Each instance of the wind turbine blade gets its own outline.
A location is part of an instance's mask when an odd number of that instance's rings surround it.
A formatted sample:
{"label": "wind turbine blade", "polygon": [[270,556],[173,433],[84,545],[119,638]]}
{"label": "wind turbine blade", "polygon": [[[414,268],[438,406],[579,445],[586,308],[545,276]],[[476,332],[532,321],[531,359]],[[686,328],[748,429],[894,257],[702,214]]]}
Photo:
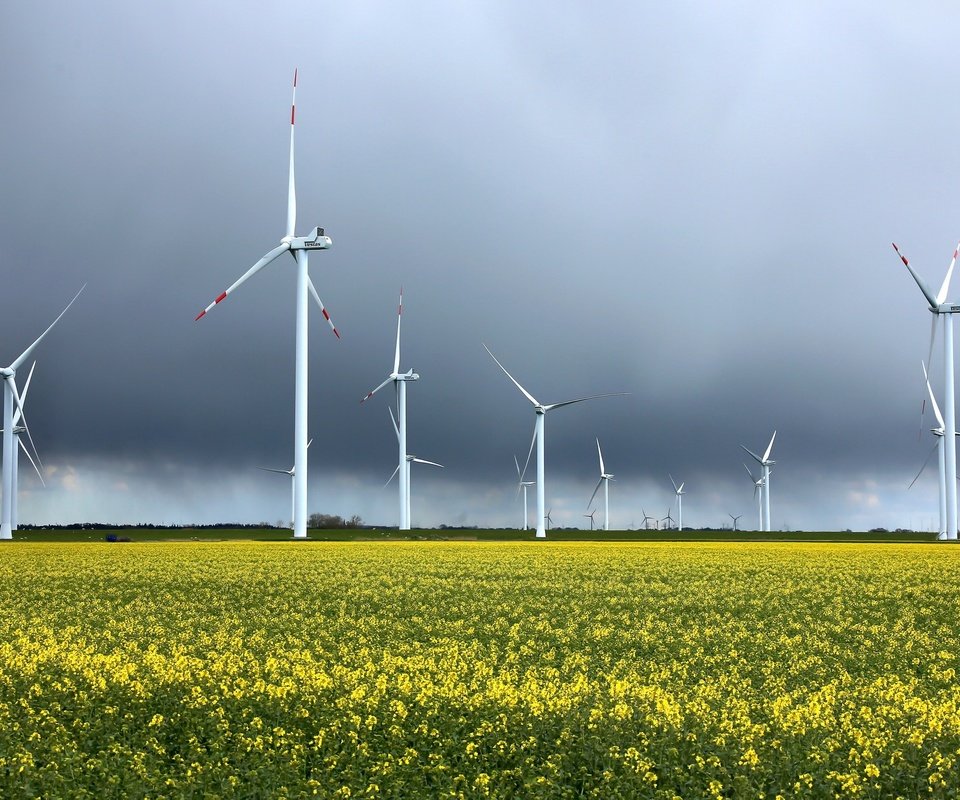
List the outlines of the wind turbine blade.
{"label": "wind turbine blade", "polygon": [[937,296],[937,301],[938,305],[944,303],[947,297],[949,290],[949,286],[954,268],[960,248],[960,243],[959,241],[956,249],[955,250],[940,290]]}
{"label": "wind turbine blade", "polygon": [[763,457],[763,461],[766,462],[769,458],[777,432],[776,429],[773,434],[766,450]]}
{"label": "wind turbine blade", "polygon": [[758,462],[762,464],[762,459],[756,454],[741,444],[740,447]]}
{"label": "wind turbine blade", "polygon": [[25,454],[33,467],[40,480],[45,489],[46,485],[42,475],[33,458],[21,439],[18,438],[19,444]]}
{"label": "wind turbine blade", "polygon": [[29,358],[31,353],[68,310],[79,296],[85,288],[86,284],[84,284],[74,297],[48,327],[44,331],[9,367],[11,369],[15,371]]}
{"label": "wind turbine blade", "polygon": [[393,370],[393,374],[399,374],[400,358],[400,342],[401,324],[403,304],[402,299],[402,286],[400,292],[398,308],[398,317],[394,365]]}
{"label": "wind turbine blade", "polygon": [[533,450],[536,442],[537,434],[537,428],[535,423],[534,431],[530,446],[523,470],[521,473],[521,482],[522,482],[527,467],[528,467]]}
{"label": "wind turbine blade", "polygon": [[[31,381],[36,365],[36,361],[34,361],[24,385],[24,389],[20,397],[21,402],[25,403]],[[17,406],[13,418],[13,425],[16,426],[22,414],[21,410]]]}
{"label": "wind turbine blade", "polygon": [[295,98],[297,83],[298,69],[295,69],[291,107],[290,151],[289,158],[288,206],[287,217],[286,236],[290,237],[294,236],[296,220],[296,201],[294,155],[294,147],[295,141],[294,137],[295,123]]}
{"label": "wind turbine blade", "polygon": [[938,424],[941,429],[945,429],[945,424],[931,387],[927,373],[926,366],[922,363],[922,367],[926,385],[931,402]]}
{"label": "wind turbine blade", "polygon": [[444,465],[434,462],[426,460],[416,457],[412,458],[412,462],[435,466],[440,468],[444,468]]}
{"label": "wind turbine blade", "polygon": [[679,491],[678,487],[676,483],[670,474],[668,472],[668,477],[669,477],[676,493]]}
{"label": "wind turbine blade", "polygon": [[605,472],[604,464],[603,460],[600,445],[599,440],[597,437],[597,443],[599,459],[600,471],[602,476]]}
{"label": "wind turbine blade", "polygon": [[522,475],[516,455],[514,455],[514,457],[516,469],[518,476],[518,480],[522,482]]}
{"label": "wind turbine blade", "polygon": [[536,399],[525,389],[518,382],[505,368],[496,358],[486,345],[482,343],[484,348],[495,362],[509,379],[514,383],[521,392],[535,407],[540,405]]}
{"label": "wind turbine blade", "polygon": [[601,477],[596,486],[593,493],[590,498],[587,505],[588,510],[590,508],[597,493],[599,489],[603,482],[603,478]]}
{"label": "wind turbine blade", "polygon": [[939,304],[935,296],[927,285],[911,267],[906,257],[900,251],[894,242],[893,247],[926,298],[932,309],[936,309]]}
{"label": "wind turbine blade", "polygon": [[391,419],[397,437],[398,443],[400,440],[400,435],[397,423],[393,413],[392,408],[388,406],[388,410],[390,414]]}
{"label": "wind turbine blade", "polygon": [[43,467],[43,464],[31,434],[23,408],[20,396],[18,392],[14,378],[9,376],[5,379],[10,386],[16,407],[20,410],[21,416],[20,420],[25,430],[32,449],[40,466]]}
{"label": "wind turbine blade", "polygon": [[255,467],[260,470],[269,472],[282,474],[290,476],[293,470],[285,470],[281,469],[261,467]]}
{"label": "wind turbine blade", "polygon": [[313,439],[314,438],[310,438],[308,441],[307,446],[307,450],[311,446]]}
{"label": "wind turbine blade", "polygon": [[746,471],[751,480],[752,481],[756,484],[757,479],[754,476],[749,468],[746,464],[743,464],[744,468]]}
{"label": "wind turbine blade", "polygon": [[[931,363],[935,341],[937,329],[939,323],[940,315],[938,314],[933,314],[931,320],[930,343],[929,341],[928,355],[926,363]],[[922,404],[921,411],[921,428],[923,423],[924,408]]]}
{"label": "wind turbine blade", "polygon": [[283,253],[289,250],[290,244],[285,242],[270,251],[259,260],[233,284],[223,292],[209,305],[195,317],[195,321],[199,320],[216,305],[223,301],[226,297],[259,271],[274,260]]}
{"label": "wind turbine blade", "polygon": [[308,284],[308,288],[312,296],[318,305],[323,316],[328,323],[331,329],[338,339],[341,338],[339,333],[317,292],[312,281],[308,276],[307,280]]}
{"label": "wind turbine blade", "polygon": [[939,444],[940,443],[935,443],[933,448],[931,449],[917,474],[907,488],[909,490],[917,481],[927,466],[931,459]]}
{"label": "wind turbine blade", "polygon": [[398,465],[393,472],[390,477],[384,485],[385,488],[393,479],[397,474],[398,473],[400,468],[400,464],[398,462]]}
{"label": "wind turbine blade", "polygon": [[360,402],[361,404],[378,392],[381,389],[393,380],[392,376],[386,379],[379,385],[374,389],[367,394]]}
{"label": "wind turbine blade", "polygon": [[604,397],[629,395],[629,392],[616,392],[614,393],[607,393],[595,395],[559,403],[551,404],[542,406],[545,412],[547,411],[565,406],[590,400]]}

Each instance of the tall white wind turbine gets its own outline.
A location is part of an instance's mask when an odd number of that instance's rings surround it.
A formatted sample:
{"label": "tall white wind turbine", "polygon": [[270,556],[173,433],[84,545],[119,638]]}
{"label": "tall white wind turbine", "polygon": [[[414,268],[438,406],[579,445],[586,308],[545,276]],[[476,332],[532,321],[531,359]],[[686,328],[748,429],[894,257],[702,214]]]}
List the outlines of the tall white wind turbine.
{"label": "tall white wind turbine", "polygon": [[514,457],[518,478],[518,487],[517,494],[519,494],[522,488],[523,496],[523,524],[521,528],[524,531],[528,529],[528,515],[527,492],[527,487],[535,485],[536,481],[524,481],[516,455]]}
{"label": "tall white wind turbine", "polygon": [[770,502],[770,490],[769,485],[770,467],[777,462],[770,459],[770,455],[777,431],[775,430],[767,447],[762,458],[744,446],[740,445],[742,449],[746,452],[759,463],[762,469],[762,479],[761,490],[763,497],[765,519],[767,532],[771,531]]}
{"label": "tall white wind turbine", "polygon": [[[296,470],[294,465],[290,468],[285,470],[283,469],[263,467],[256,467],[260,470],[273,473],[288,475],[291,480],[291,528],[294,524],[296,503],[296,483],[295,478]],[[312,443],[312,437],[307,444],[307,449]]]}
{"label": "tall white wind turbine", "polygon": [[383,382],[364,396],[360,402],[362,404],[390,382],[394,383],[396,392],[399,422],[398,431],[399,456],[398,460],[399,482],[399,530],[410,530],[410,521],[408,511],[409,505],[408,468],[399,469],[407,463],[406,388],[406,382],[419,380],[420,376],[411,369],[404,373],[400,373],[400,338],[403,304],[401,287],[399,300],[394,364],[391,372]]}
{"label": "tall white wind turbine", "polygon": [[34,350],[72,305],[86,286],[83,286],[57,317],[31,345],[24,351],[8,366],[0,369],[0,376],[3,380],[4,399],[3,404],[2,465],[3,498],[2,513],[0,520],[0,540],[12,540],[13,520],[15,502],[14,498],[16,445],[15,444],[15,405],[20,414],[19,420],[36,454],[36,450],[23,409],[23,405],[15,380],[17,370],[27,361]]}
{"label": "tall white wind turbine", "polygon": [[682,522],[682,497],[685,493],[684,488],[685,483],[681,482],[678,486],[672,477],[672,475],[669,475],[671,482],[673,485],[677,499],[678,505],[678,518],[677,522],[679,531],[683,531]]}
{"label": "tall white wind turbine", "polygon": [[[611,473],[606,473],[599,441],[597,437],[597,444],[599,460],[600,477],[591,497],[586,507],[589,509],[601,485],[604,485],[604,501],[605,505],[604,518],[604,531],[609,531],[609,481],[615,476]],[[591,530],[592,528],[592,517],[591,519]]]}
{"label": "tall white wind turbine", "polygon": [[[445,467],[441,464],[423,459],[410,454],[405,454],[402,471],[400,463],[387,481],[387,485],[399,471],[402,476],[405,472],[405,481],[406,491],[404,499],[404,505],[401,512],[405,517],[407,521],[407,531],[411,526],[411,463],[417,463],[424,464],[441,468]],[[396,419],[394,418],[392,410],[388,408],[398,440],[399,441],[401,437],[400,429],[398,428]]]}
{"label": "tall white wind turbine", "polygon": [[547,412],[554,409],[602,397],[628,394],[623,392],[601,394],[558,403],[544,405],[540,403],[509,373],[484,344],[484,348],[504,373],[519,390],[533,405],[536,416],[534,432],[524,469],[522,474],[524,474],[535,443],[537,451],[537,523],[536,538],[546,538],[545,526],[548,514],[545,514],[545,471],[544,448],[544,419]]}
{"label": "tall white wind turbine", "polygon": [[759,479],[755,477],[746,464],[743,465],[754,486],[754,497],[758,503],[758,512],[759,518],[757,531],[764,531],[763,502],[763,490],[764,480],[762,476]]}
{"label": "tall white wind turbine", "polygon": [[196,316],[197,321],[258,272],[286,252],[293,256],[297,266],[295,369],[294,490],[294,539],[305,539],[307,534],[307,490],[308,394],[308,298],[312,296],[335,335],[340,337],[308,274],[308,252],[329,249],[333,243],[321,227],[315,227],[307,236],[295,237],[296,215],[296,201],[294,160],[295,96],[298,75],[295,70],[293,84],[293,99],[291,107],[290,146],[286,232],[279,245],[271,250]]}
{"label": "tall white wind turbine", "polygon": [[736,532],[737,530],[737,521],[744,515],[733,515],[728,513],[732,520],[733,524],[733,531]]}
{"label": "tall white wind turbine", "polygon": [[941,316],[945,316],[944,335],[944,371],[945,375],[944,398],[944,433],[943,437],[945,450],[944,464],[946,497],[946,539],[957,540],[957,473],[955,437],[956,431],[954,369],[953,314],[960,312],[960,305],[947,302],[950,283],[960,247],[960,242],[955,250],[939,292],[935,296],[930,288],[911,267],[908,261],[894,242],[893,247],[917,284],[927,301],[932,314],[929,361],[932,353],[938,322]]}

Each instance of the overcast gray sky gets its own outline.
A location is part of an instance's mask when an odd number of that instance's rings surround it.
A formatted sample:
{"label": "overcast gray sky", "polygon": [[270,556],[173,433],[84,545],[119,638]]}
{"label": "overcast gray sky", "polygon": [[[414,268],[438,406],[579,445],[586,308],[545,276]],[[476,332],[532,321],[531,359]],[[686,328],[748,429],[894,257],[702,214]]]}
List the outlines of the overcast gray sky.
{"label": "overcast gray sky", "polygon": [[324,225],[335,247],[311,259],[312,278],[344,337],[338,342],[313,312],[310,345],[310,510],[396,523],[396,490],[382,487],[397,461],[386,391],[361,407],[358,400],[390,372],[398,288],[405,287],[403,365],[422,374],[408,392],[409,452],[447,465],[413,475],[413,523],[519,524],[512,455],[525,455],[535,415],[482,349],[481,342],[543,403],[614,390],[633,394],[560,409],[547,419],[547,504],[557,525],[580,525],[598,474],[594,439],[599,436],[610,472],[613,527],[639,526],[644,512],[662,517],[673,500],[668,473],[687,483],[683,521],[695,527],[757,517],[739,443],[762,451],[774,429],[773,527],[824,529],[936,525],[936,469],[906,491],[934,440],[920,430],[921,372],[930,323],[925,301],[889,246],[895,240],[930,283],[939,285],[960,232],[956,32],[960,9],[949,3],[396,3],[15,2],[0,8],[0,134],[5,160],[0,219],[0,363],[10,364],[86,281],[88,289],[41,347],[26,411],[47,472],[48,489],[22,470],[21,521],[198,522],[289,519],[289,482],[254,467],[288,467],[293,457],[293,260],[280,259],[198,323],[194,315],[278,241],[284,228],[291,76],[299,66],[297,145],[299,230]]}

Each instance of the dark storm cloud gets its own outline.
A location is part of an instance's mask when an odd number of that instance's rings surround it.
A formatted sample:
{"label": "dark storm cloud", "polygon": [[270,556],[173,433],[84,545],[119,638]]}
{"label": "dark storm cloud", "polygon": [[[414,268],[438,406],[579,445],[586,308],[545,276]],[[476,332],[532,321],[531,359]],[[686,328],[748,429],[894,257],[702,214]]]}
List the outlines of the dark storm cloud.
{"label": "dark storm cloud", "polygon": [[336,342],[316,313],[311,322],[311,504],[390,522],[393,492],[379,488],[393,468],[395,444],[386,410],[390,390],[361,407],[358,402],[391,368],[398,287],[405,290],[404,362],[423,375],[410,392],[410,451],[445,464],[444,472],[413,477],[420,520],[510,523],[513,514],[512,455],[524,456],[534,424],[530,407],[481,349],[484,341],[533,394],[546,403],[609,390],[633,393],[551,413],[547,423],[549,488],[574,520],[595,482],[595,436],[600,438],[624,499],[669,502],[667,471],[696,485],[684,507],[694,525],[714,522],[731,496],[751,508],[739,443],[760,450],[777,428],[775,506],[797,526],[876,524],[930,504],[932,484],[904,493],[927,449],[916,436],[928,321],[921,296],[888,246],[896,238],[931,283],[939,283],[956,237],[957,109],[949,100],[957,78],[950,37],[956,15],[863,4],[842,7],[682,4],[659,9],[609,3],[601,10],[546,4],[289,5],[274,11],[245,5],[32,4],[5,8],[0,33],[0,88],[6,101],[2,130],[7,159],[0,236],[5,293],[0,361],[10,363],[86,280],[89,288],[41,349],[28,412],[42,455],[70,481],[25,505],[25,513],[135,517],[139,497],[146,517],[163,507],[173,519],[281,517],[286,490],[248,478],[254,464],[286,464],[292,451],[293,261],[282,258],[197,324],[193,316],[280,238],[284,221],[290,76],[299,64],[297,147],[299,230],[323,224],[335,248],[311,259],[311,274],[344,337]]}

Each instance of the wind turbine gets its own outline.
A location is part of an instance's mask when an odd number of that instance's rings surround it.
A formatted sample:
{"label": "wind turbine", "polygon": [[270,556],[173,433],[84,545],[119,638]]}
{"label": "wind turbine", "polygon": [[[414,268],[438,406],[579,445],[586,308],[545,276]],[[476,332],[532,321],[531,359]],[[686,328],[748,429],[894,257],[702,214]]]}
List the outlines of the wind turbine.
{"label": "wind turbine", "polygon": [[[927,373],[926,367],[922,361],[922,365],[926,386],[939,427],[930,429],[937,441],[934,449],[938,450],[938,479],[940,522],[939,538],[945,538],[947,529],[946,524],[946,507],[947,499],[945,473],[944,421],[932,390]],[[908,488],[912,488],[923,472],[933,451],[932,450]]]}
{"label": "wind turbine", "polygon": [[14,360],[8,367],[0,368],[0,375],[4,382],[2,457],[3,505],[0,521],[0,540],[12,540],[13,518],[15,504],[14,493],[16,467],[15,463],[16,457],[14,410],[15,404],[20,414],[19,419],[35,453],[39,459],[23,410],[23,404],[15,380],[17,370],[28,360],[32,352],[72,305],[85,287],[84,285],[56,318],[33,343]]}
{"label": "wind turbine", "polygon": [[321,227],[315,227],[307,236],[295,237],[296,213],[295,172],[294,165],[295,95],[297,83],[297,72],[295,71],[293,83],[293,99],[291,107],[290,147],[286,230],[279,245],[271,250],[196,316],[197,321],[258,272],[286,252],[290,252],[297,265],[296,287],[295,402],[294,459],[294,538],[306,539],[307,507],[308,377],[308,312],[309,296],[313,297],[335,335],[340,337],[308,274],[308,252],[329,249],[333,243]]}
{"label": "wind turbine", "polygon": [[[296,470],[294,465],[290,468],[285,470],[283,469],[263,467],[256,468],[268,472],[288,475],[291,479],[291,498],[292,506],[291,527],[294,526],[296,498],[295,492],[296,488],[295,476]],[[312,437],[307,444],[307,449],[312,443]]]}
{"label": "wind turbine", "polygon": [[667,515],[659,520],[661,522],[667,522],[667,531],[673,527],[674,519],[672,518],[670,509],[668,507],[668,511]]}
{"label": "wind turbine", "polygon": [[678,505],[678,530],[682,531],[682,495],[686,493],[683,488],[686,483],[683,482],[678,486],[670,474],[668,474],[673,485],[677,499]]}
{"label": "wind turbine", "polygon": [[397,330],[393,370],[381,384],[367,394],[360,402],[363,403],[390,382],[394,382],[397,399],[399,423],[398,432],[399,456],[398,460],[399,482],[399,530],[410,530],[409,504],[408,469],[400,470],[400,466],[407,463],[406,390],[406,382],[419,380],[419,376],[412,369],[400,374],[400,333],[403,307],[401,286],[398,308]]}
{"label": "wind turbine", "polygon": [[762,468],[762,480],[761,491],[763,496],[766,525],[765,531],[771,531],[769,476],[770,476],[770,467],[777,462],[770,459],[770,455],[777,431],[775,429],[766,450],[762,458],[744,446],[740,445],[742,449],[746,452],[760,464]]}
{"label": "wind turbine", "polygon": [[582,515],[590,520],[590,531],[593,531],[594,527],[594,517],[596,513],[596,509],[594,509],[588,514],[584,514]]}
{"label": "wind turbine", "polygon": [[524,481],[516,456],[514,456],[515,463],[518,476],[518,488],[517,495],[522,488],[523,494],[523,524],[521,529],[525,531],[528,527],[527,487],[535,485],[536,481]]}
{"label": "wind turbine", "polygon": [[764,530],[763,518],[762,493],[764,482],[762,475],[758,480],[752,473],[747,465],[743,465],[754,486],[754,496],[758,501],[759,526],[758,528],[759,532]]}
{"label": "wind turbine", "polygon": [[600,477],[592,495],[587,505],[588,509],[592,504],[594,498],[602,483],[604,487],[605,499],[604,531],[609,531],[609,481],[615,476],[607,472],[606,474],[598,437],[597,439],[600,471]]}
{"label": "wind turbine", "polygon": [[744,515],[738,515],[734,516],[734,515],[728,513],[728,516],[730,516],[733,522],[733,531],[736,532],[737,530],[737,521]]}
{"label": "wind turbine", "polygon": [[[552,521],[551,514],[552,508],[546,512],[544,519],[548,528],[552,526]],[[539,530],[537,535],[539,538]]]}
{"label": "wind turbine", "polygon": [[957,472],[955,436],[956,430],[954,369],[953,314],[960,311],[960,306],[946,301],[954,268],[960,248],[960,242],[955,250],[939,292],[935,296],[930,288],[918,275],[894,242],[893,247],[917,284],[927,301],[932,314],[929,361],[933,348],[939,316],[946,316],[944,328],[944,363],[945,367],[944,406],[945,417],[943,438],[945,443],[944,467],[946,526],[946,539],[957,540]]}
{"label": "wind turbine", "polygon": [[628,394],[623,392],[615,393],[607,393],[546,405],[540,403],[509,373],[484,344],[484,348],[504,373],[533,405],[536,416],[534,432],[527,458],[522,474],[524,475],[535,443],[537,450],[537,524],[536,538],[546,538],[545,523],[549,515],[544,515],[545,501],[545,470],[544,447],[544,419],[547,412],[554,409],[602,397]]}
{"label": "wind turbine", "polygon": [[[11,494],[12,509],[11,514],[11,531],[18,530],[18,504],[19,482],[19,455],[21,448],[33,467],[44,488],[46,485],[41,472],[22,439],[20,434],[26,431],[25,427],[19,424],[22,412],[18,406],[13,418],[14,434],[16,442],[13,452],[13,486]],[[34,361],[26,380],[20,398],[20,403],[25,405],[36,362]]]}
{"label": "wind turbine", "polygon": [[[411,463],[419,463],[444,468],[442,464],[422,459],[406,453],[404,463],[404,468],[401,472],[400,463],[387,481],[387,485],[398,472],[405,473],[405,484],[406,488],[404,513],[407,521],[407,530],[410,529],[411,512],[410,489],[410,467]],[[399,441],[401,435],[396,420],[393,416],[392,410],[388,407],[395,432]]]}
{"label": "wind turbine", "polygon": [[659,529],[658,521],[648,515],[646,515],[645,511],[642,507],[641,509],[643,516],[643,521],[644,529],[650,529],[648,524],[649,520],[655,523],[655,529]]}

